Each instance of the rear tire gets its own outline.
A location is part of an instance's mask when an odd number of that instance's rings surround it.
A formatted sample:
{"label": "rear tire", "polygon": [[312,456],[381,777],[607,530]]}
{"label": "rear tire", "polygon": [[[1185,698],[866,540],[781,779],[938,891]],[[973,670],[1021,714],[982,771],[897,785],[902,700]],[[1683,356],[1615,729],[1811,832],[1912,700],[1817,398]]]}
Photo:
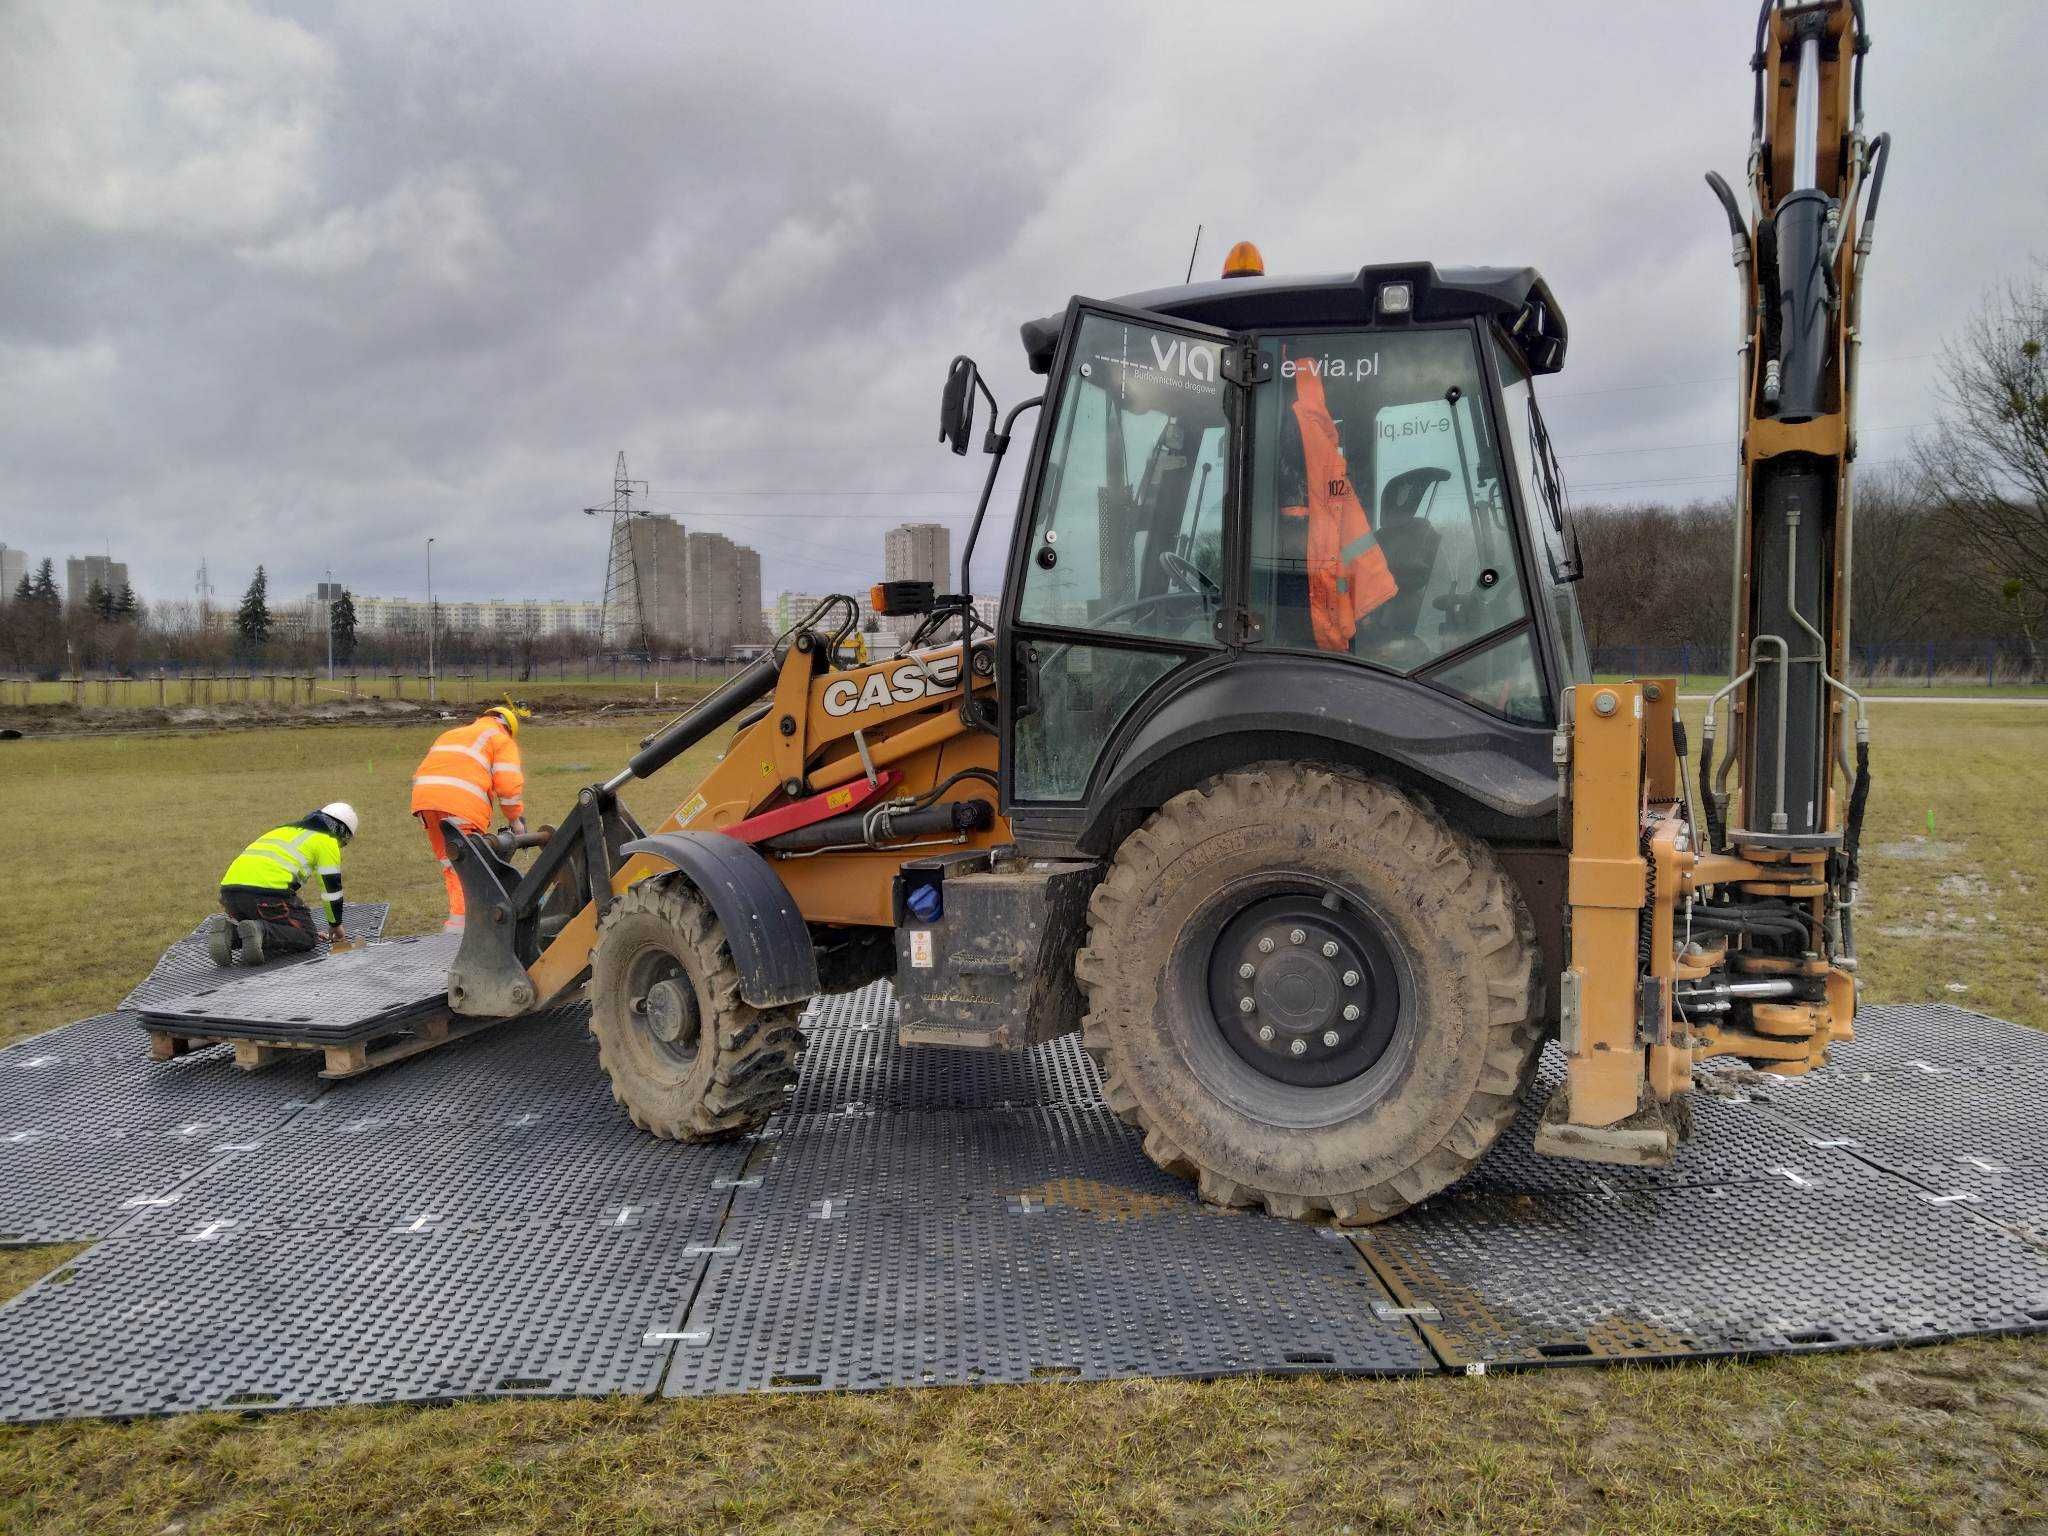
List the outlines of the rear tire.
{"label": "rear tire", "polygon": [[1145,1152],[1163,1168],[1197,1181],[1203,1199],[1299,1219],[1327,1214],[1343,1225],[1383,1220],[1439,1191],[1473,1166],[1510,1121],[1540,1043],[1538,953],[1532,920],[1497,860],[1482,843],[1449,827],[1434,810],[1386,784],[1284,762],[1227,773],[1171,800],[1124,841],[1090,903],[1090,937],[1076,964],[1088,1001],[1083,1040],[1102,1066],[1107,1102],[1145,1135]]}
{"label": "rear tire", "polygon": [[745,1002],[721,925],[706,903],[678,878],[643,879],[614,902],[603,921],[592,962],[592,1030],[615,1097],[638,1127],[664,1139],[696,1142],[725,1139],[757,1129],[783,1104],[796,1075],[801,1050],[800,1005],[761,1010]]}

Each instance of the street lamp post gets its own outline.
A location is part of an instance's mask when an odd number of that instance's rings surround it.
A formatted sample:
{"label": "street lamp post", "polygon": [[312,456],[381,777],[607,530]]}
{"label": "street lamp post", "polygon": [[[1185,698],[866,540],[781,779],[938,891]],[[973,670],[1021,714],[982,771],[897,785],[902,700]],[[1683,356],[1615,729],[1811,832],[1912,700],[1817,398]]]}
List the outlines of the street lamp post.
{"label": "street lamp post", "polygon": [[437,701],[434,648],[435,644],[436,610],[433,593],[431,556],[434,537],[429,537],[426,542],[426,567],[428,606],[428,695],[430,703]]}
{"label": "street lamp post", "polygon": [[333,594],[332,571],[329,567],[326,572],[326,600],[325,605],[327,636],[327,678],[331,685],[334,678],[333,629]]}

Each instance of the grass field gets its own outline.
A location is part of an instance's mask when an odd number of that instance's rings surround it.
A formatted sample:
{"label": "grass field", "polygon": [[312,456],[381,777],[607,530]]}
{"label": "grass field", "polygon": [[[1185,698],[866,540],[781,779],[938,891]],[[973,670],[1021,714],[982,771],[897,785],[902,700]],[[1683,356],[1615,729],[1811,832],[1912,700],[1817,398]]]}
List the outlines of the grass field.
{"label": "grass field", "polygon": [[[1578,1370],[1421,1381],[1279,1380],[1081,1385],[683,1402],[514,1402],[49,1427],[0,1432],[0,1529],[38,1532],[994,1530],[1039,1524],[1066,1531],[2048,1532],[2048,1343],[2007,1339],[1910,1351],[1662,1369]],[[203,912],[225,861],[253,831],[335,797],[352,799],[366,816],[346,869],[352,895],[393,902],[393,933],[438,922],[441,886],[406,806],[405,780],[433,727],[335,727],[0,743],[0,867],[14,876],[0,906],[0,1041],[105,1009]],[[2017,706],[1877,707],[1861,936],[1869,1000],[1945,999],[2048,1028],[2048,863],[2027,810],[2048,792],[2048,712]],[[647,724],[531,729],[525,740],[536,820],[557,815],[576,787],[621,762]],[[22,1288],[76,1250],[0,1251],[0,1295]],[[694,775],[688,762],[628,797],[644,819],[667,811]]]}

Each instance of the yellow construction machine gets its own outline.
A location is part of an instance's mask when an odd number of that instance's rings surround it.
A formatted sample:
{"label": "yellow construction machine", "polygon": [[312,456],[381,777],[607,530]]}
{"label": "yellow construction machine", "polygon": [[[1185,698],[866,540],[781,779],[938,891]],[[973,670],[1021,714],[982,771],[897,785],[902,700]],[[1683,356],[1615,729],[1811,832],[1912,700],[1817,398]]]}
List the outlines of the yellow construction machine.
{"label": "yellow construction machine", "polygon": [[[470,914],[448,993],[459,1014],[513,1016],[589,990],[604,1071],[636,1124],[689,1140],[751,1131],[779,1107],[799,1068],[807,999],[892,979],[905,1045],[1016,1050],[1078,1030],[1149,1155],[1216,1201],[1351,1223],[1386,1218],[1456,1180],[1512,1120],[1546,1038],[1560,1038],[1570,1068],[1536,1132],[1542,1153],[1646,1163],[1673,1156],[1698,1062],[1713,1054],[1798,1073],[1852,1032],[1857,835],[1869,778],[1861,702],[1840,680],[1847,645],[1857,301],[1887,146],[1860,126],[1861,6],[1768,2],[1760,15],[1748,210],[1719,179],[1741,291],[1741,452],[1735,520],[1733,678],[1712,703],[1693,775],[1672,680],[1591,681],[1574,596],[1578,551],[1534,381],[1563,367],[1565,316],[1535,270],[1395,263],[1312,277],[1267,276],[1254,248],[1233,250],[1223,278],[1101,302],[1079,298],[1022,333],[1045,392],[1001,413],[973,361],[956,359],[942,395],[941,438],[965,454],[985,402],[988,469],[954,594],[907,582],[875,589],[873,610],[920,620],[902,655],[841,666],[861,606],[832,597],[726,685],[648,739],[618,775],[589,787],[522,873],[506,840],[449,831]],[[969,589],[973,551],[1018,418],[1036,411],[996,625],[978,622]],[[718,761],[659,828],[642,830],[618,793],[729,726]]]}

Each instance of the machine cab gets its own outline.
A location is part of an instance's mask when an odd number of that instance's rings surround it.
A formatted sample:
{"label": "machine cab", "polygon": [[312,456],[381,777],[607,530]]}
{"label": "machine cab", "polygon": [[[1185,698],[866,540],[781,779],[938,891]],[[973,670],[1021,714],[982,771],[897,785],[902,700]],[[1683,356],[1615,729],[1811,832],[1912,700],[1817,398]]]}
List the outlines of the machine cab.
{"label": "machine cab", "polygon": [[1421,690],[1535,765],[1546,755],[1560,689],[1584,674],[1585,652],[1571,583],[1576,575],[1560,481],[1530,381],[1563,361],[1563,322],[1534,272],[1445,274],[1425,266],[1376,269],[1329,279],[1228,279],[1105,304],[1076,298],[1062,317],[1024,327],[1033,366],[1051,377],[1022,489],[999,623],[1005,804],[1026,816],[1094,803],[1135,725],[1171,697],[1238,659],[1288,657],[1296,664],[1271,674],[1341,712],[1354,678]]}

